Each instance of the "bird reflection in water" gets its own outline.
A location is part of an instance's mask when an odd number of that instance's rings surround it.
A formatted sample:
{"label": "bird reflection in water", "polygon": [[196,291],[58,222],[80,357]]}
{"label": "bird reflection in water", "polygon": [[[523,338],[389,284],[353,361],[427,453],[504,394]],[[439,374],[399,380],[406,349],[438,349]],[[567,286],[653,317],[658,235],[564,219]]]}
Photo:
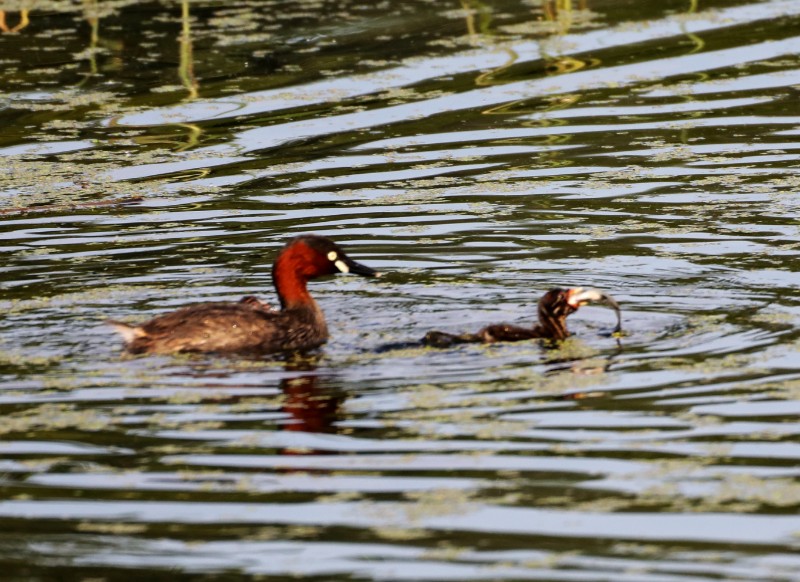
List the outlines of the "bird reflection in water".
{"label": "bird reflection in water", "polygon": [[[284,398],[282,409],[289,416],[280,428],[287,431],[325,434],[335,434],[337,430],[336,422],[340,415],[340,410],[345,399],[343,392],[329,385],[318,374],[306,373],[300,376],[285,379],[281,381],[281,388]],[[281,454],[292,455],[306,455],[335,454],[337,451],[315,449],[306,447],[286,447],[282,449]],[[287,365],[287,370],[292,369]],[[307,368],[304,372],[310,372]]]}

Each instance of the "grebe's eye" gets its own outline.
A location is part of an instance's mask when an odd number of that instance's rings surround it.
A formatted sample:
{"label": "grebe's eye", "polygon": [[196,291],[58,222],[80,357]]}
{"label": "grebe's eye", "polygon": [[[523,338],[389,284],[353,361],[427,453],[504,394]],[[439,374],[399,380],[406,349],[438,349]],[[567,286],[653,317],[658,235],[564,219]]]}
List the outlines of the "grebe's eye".
{"label": "grebe's eye", "polygon": [[331,251],[327,254],[327,258],[332,262],[337,260],[338,259],[338,255],[337,252],[333,251]]}
{"label": "grebe's eye", "polygon": [[[336,260],[334,264],[338,269],[340,272],[345,273],[349,273],[350,270],[348,266],[344,261],[340,260]],[[331,253],[329,255],[331,254],[335,255],[335,253]]]}

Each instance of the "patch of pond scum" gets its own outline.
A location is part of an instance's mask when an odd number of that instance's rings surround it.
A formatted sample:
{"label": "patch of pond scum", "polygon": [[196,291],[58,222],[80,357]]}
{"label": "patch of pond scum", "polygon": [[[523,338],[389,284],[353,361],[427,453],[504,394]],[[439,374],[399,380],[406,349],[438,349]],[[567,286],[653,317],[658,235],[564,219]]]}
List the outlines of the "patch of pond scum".
{"label": "patch of pond scum", "polygon": [[[706,579],[799,581],[800,369],[798,247],[800,4],[791,0],[654,3],[519,1],[441,3],[432,1],[158,2],[30,2],[0,3],[0,435],[0,561],[6,581],[304,578],[675,581]],[[386,274],[375,282],[342,277],[311,283],[333,335],[325,348],[301,358],[125,357],[105,318],[140,321],[193,300],[235,299],[253,293],[275,302],[268,270],[285,239],[303,231],[333,236],[350,254]],[[430,329],[467,332],[495,322],[533,323],[537,298],[550,287],[581,285],[608,290],[622,305],[625,336],[613,338],[614,313],[587,306],[569,319],[575,336],[556,350],[530,343],[429,349],[417,342]]]}

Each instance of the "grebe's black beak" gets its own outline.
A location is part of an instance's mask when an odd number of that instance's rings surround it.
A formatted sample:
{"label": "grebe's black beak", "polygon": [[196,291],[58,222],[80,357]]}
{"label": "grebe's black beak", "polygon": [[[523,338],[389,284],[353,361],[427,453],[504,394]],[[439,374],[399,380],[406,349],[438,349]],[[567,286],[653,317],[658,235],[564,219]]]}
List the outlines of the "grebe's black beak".
{"label": "grebe's black beak", "polygon": [[598,289],[586,288],[572,288],[567,291],[567,303],[571,306],[576,309],[589,303],[595,303],[607,306],[611,308],[616,312],[617,318],[617,325],[613,333],[621,332],[621,311],[619,306],[615,299],[606,293]]}
{"label": "grebe's black beak", "polygon": [[349,273],[367,277],[379,277],[380,273],[369,267],[355,261],[345,255],[341,255],[334,263],[338,270],[343,273]]}

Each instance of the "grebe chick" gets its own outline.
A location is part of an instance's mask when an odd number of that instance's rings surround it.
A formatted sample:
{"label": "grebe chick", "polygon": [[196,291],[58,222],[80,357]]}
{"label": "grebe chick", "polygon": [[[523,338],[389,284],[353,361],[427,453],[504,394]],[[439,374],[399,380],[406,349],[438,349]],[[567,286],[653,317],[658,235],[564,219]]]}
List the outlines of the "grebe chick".
{"label": "grebe chick", "polygon": [[275,313],[279,311],[273,307],[269,304],[261,300],[255,296],[249,295],[244,297],[239,300],[239,304],[245,305],[249,306],[254,309],[259,310],[266,312],[273,312]]}
{"label": "grebe chick", "polygon": [[422,341],[426,345],[437,347],[447,347],[455,344],[470,343],[490,343],[508,341],[519,341],[532,339],[565,340],[570,334],[566,326],[566,318],[587,303],[597,303],[604,304],[614,309],[617,315],[617,324],[615,333],[621,330],[621,312],[618,304],[611,296],[597,289],[577,288],[565,289],[557,288],[546,292],[538,302],[538,324],[531,328],[505,324],[490,325],[473,334],[468,333],[456,335],[438,331],[428,332]]}
{"label": "grebe chick", "polygon": [[279,311],[251,295],[237,302],[210,302],[191,305],[155,318],[137,326],[114,321],[108,321],[124,339],[127,351],[134,354],[147,353],[161,354],[187,352],[251,353],[260,354],[311,349],[324,344],[328,338],[328,330],[322,311],[307,290],[307,282],[322,276],[339,273],[351,273],[369,277],[379,275],[374,270],[352,260],[335,243],[324,237],[313,235],[302,235],[291,240],[280,252],[272,268],[273,282],[282,307]]}

